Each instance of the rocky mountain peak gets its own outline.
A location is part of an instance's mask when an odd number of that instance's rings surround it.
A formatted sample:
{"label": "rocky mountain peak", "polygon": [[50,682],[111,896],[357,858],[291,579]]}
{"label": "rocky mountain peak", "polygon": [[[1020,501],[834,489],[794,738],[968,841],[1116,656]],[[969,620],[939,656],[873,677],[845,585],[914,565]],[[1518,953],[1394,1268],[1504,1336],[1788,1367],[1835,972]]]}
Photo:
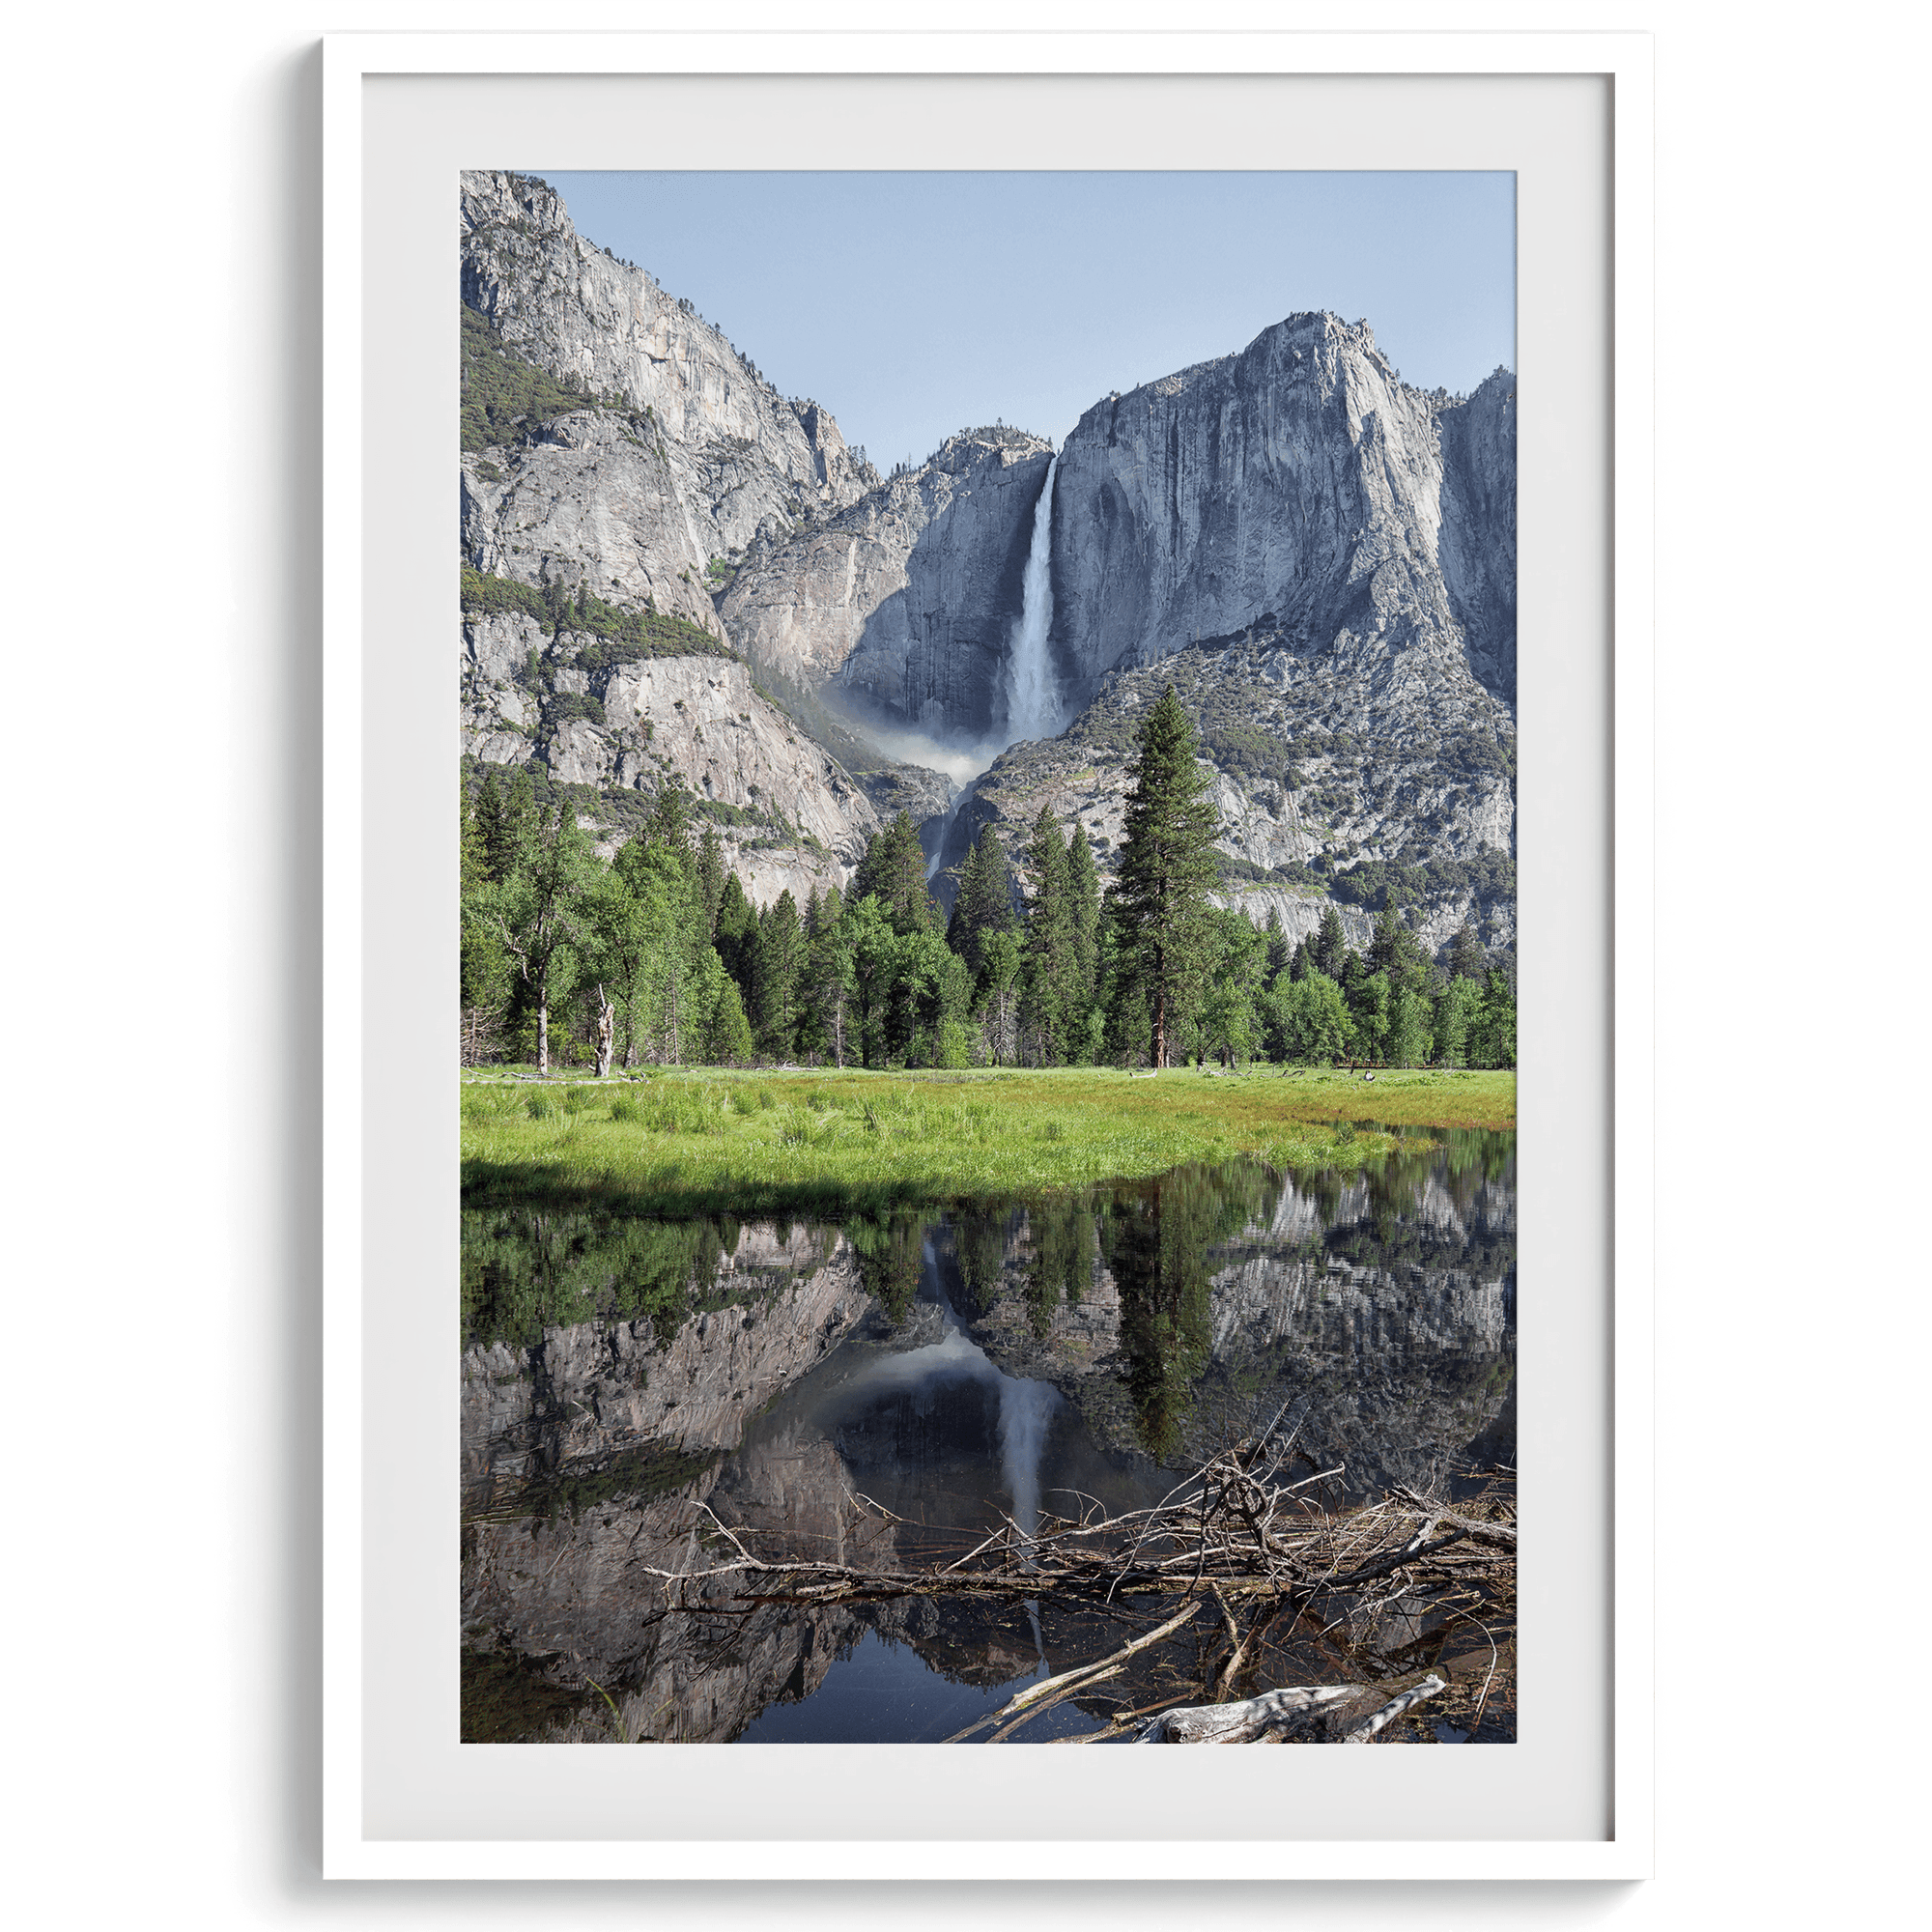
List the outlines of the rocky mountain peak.
{"label": "rocky mountain peak", "polygon": [[689,503],[714,554],[740,549],[768,522],[785,524],[854,501],[877,481],[876,472],[853,457],[829,414],[812,403],[801,408],[783,399],[718,327],[662,288],[652,276],[578,235],[560,198],[543,184],[499,171],[465,173],[461,196],[463,301],[489,319],[509,348],[555,377],[650,413],[680,469]]}

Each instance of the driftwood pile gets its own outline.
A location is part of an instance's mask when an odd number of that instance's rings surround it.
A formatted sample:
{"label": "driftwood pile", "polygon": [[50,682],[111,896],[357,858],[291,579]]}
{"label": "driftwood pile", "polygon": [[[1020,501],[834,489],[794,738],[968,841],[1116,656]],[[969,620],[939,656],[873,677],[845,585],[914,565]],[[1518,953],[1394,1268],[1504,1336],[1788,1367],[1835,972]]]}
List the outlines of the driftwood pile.
{"label": "driftwood pile", "polygon": [[[1344,1472],[1328,1468],[1292,1482],[1283,1477],[1292,1443],[1273,1440],[1280,1417],[1258,1436],[1217,1455],[1154,1507],[1109,1516],[1094,1505],[1075,1517],[1047,1516],[1030,1532],[1009,1520],[953,1559],[927,1569],[882,1570],[757,1553],[739,1532],[713,1519],[715,1566],[682,1572],[658,1570],[670,1610],[692,1583],[731,1577],[741,1603],[830,1605],[922,1596],[1054,1602],[1131,1625],[1161,1620],[1093,1662],[1028,1686],[1001,1709],[957,1735],[1003,1742],[1042,1712],[1118,1678],[1209,1609],[1226,1634],[1226,1648],[1200,1702],[1176,1701],[1117,1714],[1105,1727],[1064,1742],[1216,1743],[1276,1742],[1321,1734],[1327,1742],[1367,1743],[1409,1708],[1448,1687],[1433,1670],[1363,1716],[1359,1704],[1373,1687],[1362,1681],[1275,1687],[1242,1700],[1233,1696],[1273,1628],[1324,1637],[1328,1656],[1374,1661],[1383,1690],[1389,1688],[1388,1649],[1363,1640],[1376,1632],[1437,1633],[1458,1621],[1490,1642],[1492,1677],[1500,1654],[1497,1632],[1514,1629],[1516,1547],[1512,1484],[1501,1479],[1464,1509],[1399,1485],[1367,1508],[1328,1508],[1309,1493]],[[888,1521],[905,1521],[864,1498],[859,1499]],[[1355,1707],[1339,1725],[1340,1706]]]}

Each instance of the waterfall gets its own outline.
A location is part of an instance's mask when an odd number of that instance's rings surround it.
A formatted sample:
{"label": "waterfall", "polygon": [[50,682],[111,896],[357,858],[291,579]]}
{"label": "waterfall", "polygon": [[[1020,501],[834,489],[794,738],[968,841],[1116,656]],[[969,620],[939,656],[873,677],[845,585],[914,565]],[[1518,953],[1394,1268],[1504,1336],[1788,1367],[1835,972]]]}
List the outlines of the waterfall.
{"label": "waterfall", "polygon": [[943,816],[940,833],[935,840],[934,850],[926,865],[925,877],[928,883],[937,875],[944,858],[947,840],[953,820],[966,794],[964,786],[956,786]]}
{"label": "waterfall", "polygon": [[1061,699],[1046,642],[1053,613],[1051,580],[1051,520],[1057,453],[1050,461],[1041,494],[1036,506],[1029,557],[1024,574],[1022,613],[1012,630],[1007,680],[1008,741],[1054,738],[1062,727]]}

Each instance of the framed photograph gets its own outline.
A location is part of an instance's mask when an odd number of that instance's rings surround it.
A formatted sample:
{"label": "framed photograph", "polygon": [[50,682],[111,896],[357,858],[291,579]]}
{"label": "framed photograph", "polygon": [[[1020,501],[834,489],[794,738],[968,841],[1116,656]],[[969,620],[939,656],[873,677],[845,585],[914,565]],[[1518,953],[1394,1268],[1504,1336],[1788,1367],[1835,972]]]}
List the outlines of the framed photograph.
{"label": "framed photograph", "polygon": [[1651,1871],[1651,54],[1635,34],[340,36],[326,41],[326,1863],[328,1877],[1639,1877]]}

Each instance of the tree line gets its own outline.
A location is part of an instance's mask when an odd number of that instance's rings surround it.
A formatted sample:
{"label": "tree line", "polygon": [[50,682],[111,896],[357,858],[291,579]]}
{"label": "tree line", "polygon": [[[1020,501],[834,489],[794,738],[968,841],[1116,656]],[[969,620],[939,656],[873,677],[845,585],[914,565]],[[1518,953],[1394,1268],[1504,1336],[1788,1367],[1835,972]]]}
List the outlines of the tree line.
{"label": "tree line", "polygon": [[762,1060],[890,1067],[1107,1064],[1162,1067],[1189,1062],[1504,1066],[1515,1065],[1515,980],[1465,923],[1440,964],[1432,961],[1395,905],[1382,911],[1366,952],[1349,947],[1339,912],[1327,906],[1316,933],[1291,946],[1275,912],[1264,928],[1214,901],[1217,823],[1192,723],[1170,686],[1141,724],[1115,884],[1104,890],[1082,826],[1066,836],[1044,805],[1017,854],[986,826],[962,864],[950,918],[933,901],[918,830],[903,811],[874,837],[848,885],[754,906],[679,781],[660,789],[645,825],[605,864],[563,797],[539,804],[527,770],[491,773],[462,792],[462,1047],[466,1064],[501,1059],[550,1065],[742,1064]]}

